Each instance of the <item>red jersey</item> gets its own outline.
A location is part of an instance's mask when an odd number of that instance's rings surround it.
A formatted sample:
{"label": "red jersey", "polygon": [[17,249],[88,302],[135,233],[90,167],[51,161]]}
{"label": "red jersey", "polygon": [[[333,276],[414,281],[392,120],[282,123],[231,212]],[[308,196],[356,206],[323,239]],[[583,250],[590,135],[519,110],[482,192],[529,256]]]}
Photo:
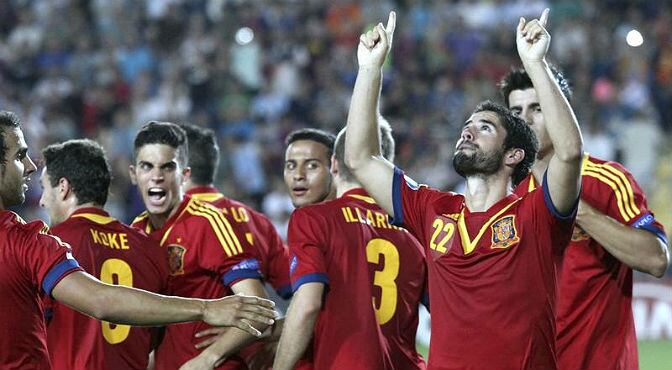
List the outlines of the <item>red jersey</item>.
{"label": "red jersey", "polygon": [[[559,293],[557,311],[557,340],[559,367],[563,369],[599,369],[630,370],[638,368],[637,344],[632,309],[632,269],[615,258],[577,225],[574,229],[571,242],[564,255],[559,276]],[[620,164],[586,156],[582,166],[582,189],[581,198],[599,211],[626,225],[650,231],[667,243],[665,232],[647,206],[645,195],[630,173]],[[515,190],[519,195],[534,191],[536,185],[533,176],[529,175]]]}
{"label": "red jersey", "polygon": [[554,308],[556,303],[556,284],[555,265],[570,239],[575,212],[567,216],[559,215],[552,203],[546,186],[521,198],[514,194],[505,197],[484,212],[471,212],[466,208],[464,195],[444,192],[418,185],[396,168],[393,181],[393,200],[395,223],[405,225],[426,248],[429,284],[429,295],[432,307],[431,316],[431,337],[428,369],[556,369]]}
{"label": "red jersey", "polygon": [[424,290],[426,273],[423,248],[406,230],[389,224],[387,216],[362,189],[354,189],[335,200],[296,209],[291,217],[288,232],[290,251],[292,255],[290,270],[294,292],[304,283],[319,282],[327,285],[323,306],[316,322],[313,334],[312,356],[315,369],[425,369],[424,362],[415,350],[415,337],[418,321],[418,306]]}
{"label": "red jersey", "polygon": [[257,258],[264,281],[270,283],[281,298],[290,299],[292,292],[289,277],[289,252],[270,220],[264,215],[242,203],[226,197],[213,187],[204,186],[191,189],[185,193],[198,200],[209,203],[220,209],[228,216],[237,235],[244,236],[246,241],[250,246],[249,252]]}
{"label": "red jersey", "polygon": [[[169,218],[161,229],[153,230],[146,212],[137,217],[132,225],[143,230],[160,243],[168,255],[169,268],[171,276],[169,288],[171,294],[184,297],[212,299],[224,297],[230,293],[229,287],[241,280],[249,278],[260,278],[259,263],[246,249],[234,232],[230,222],[220,209],[186,195],[174,215]],[[164,337],[156,352],[156,369],[175,370],[201,352],[193,346],[199,341],[194,336],[196,332],[210,328],[207,324],[199,322],[174,325],[168,326]],[[233,356],[217,369],[240,368],[242,360]]]}
{"label": "red jersey", "polygon": [[[74,212],[68,219],[52,228],[51,233],[72,245],[73,254],[85,271],[107,283],[129,286],[160,293],[165,293],[168,277],[168,269],[165,251],[141,231],[127,226],[112,218],[101,208],[81,208]],[[52,304],[52,318],[48,326],[48,346],[53,369],[57,370],[124,369],[147,369],[148,356],[152,348],[152,329],[125,325],[116,325],[99,321],[76,311],[54,300]]]}
{"label": "red jersey", "polygon": [[0,321],[0,369],[50,369],[50,365],[47,344],[42,294],[50,296],[53,289],[62,278],[73,272],[82,270],[70,252],[69,246],[56,237],[48,234],[46,225],[39,220],[27,224],[14,212],[2,210],[0,214],[0,299],[0,310],[2,317]]}
{"label": "red jersey", "polygon": [[[228,217],[236,234],[240,236],[244,236],[247,243],[249,252],[259,261],[259,268],[263,280],[273,286],[279,296],[285,299],[291,298],[292,292],[289,277],[289,253],[287,248],[283,243],[274,226],[267,217],[242,203],[226,197],[214,187],[208,186],[203,186],[190,189],[185,193],[198,200],[209,203],[222,210]],[[244,358],[252,355],[263,346],[264,342],[256,342],[240,350],[239,355]]]}

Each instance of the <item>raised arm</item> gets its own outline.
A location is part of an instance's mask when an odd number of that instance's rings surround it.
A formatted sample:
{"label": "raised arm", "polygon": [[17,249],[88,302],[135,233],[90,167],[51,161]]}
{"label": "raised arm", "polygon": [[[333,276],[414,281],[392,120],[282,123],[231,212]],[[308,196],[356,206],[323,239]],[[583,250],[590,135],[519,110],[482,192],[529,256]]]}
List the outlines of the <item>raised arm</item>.
{"label": "raised arm", "polygon": [[582,139],[576,118],[570,106],[553,77],[552,73],[545,59],[551,37],[545,28],[550,10],[545,9],[539,20],[534,20],[527,22],[522,17],[517,28],[517,49],[524,67],[532,82],[539,99],[539,103],[544,114],[548,134],[554,148],[554,153],[549,162],[546,179],[550,197],[557,211],[563,215],[570,212],[578,199],[581,185]]}
{"label": "raised arm", "polygon": [[214,300],[193,299],[160,295],[134,288],[103,283],[86,273],[79,271],[66,276],[52,289],[52,294],[55,299],[78,311],[98,319],[120,324],[143,326],[159,326],[174,323],[202,320],[213,326],[233,326],[254,335],[261,335],[249,322],[263,324],[272,324],[275,314],[272,301],[255,297],[235,296]]}
{"label": "raised arm", "polygon": [[378,204],[393,216],[392,188],[394,169],[394,165],[385,159],[381,153],[378,123],[379,111],[378,107],[382,81],[382,67],[391,47],[396,21],[396,16],[395,12],[390,12],[386,28],[380,22],[373,30],[361,35],[357,53],[359,68],[351,100],[347,123],[345,147],[345,162],[357,179]]}

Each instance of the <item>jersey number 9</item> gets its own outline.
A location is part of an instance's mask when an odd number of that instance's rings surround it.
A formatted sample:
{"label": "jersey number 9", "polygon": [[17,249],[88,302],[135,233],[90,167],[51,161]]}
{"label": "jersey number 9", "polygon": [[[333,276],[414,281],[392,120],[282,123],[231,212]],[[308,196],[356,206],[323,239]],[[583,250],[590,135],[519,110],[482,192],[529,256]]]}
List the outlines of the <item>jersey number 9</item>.
{"label": "jersey number 9", "polygon": [[[124,260],[112,258],[105,260],[101,267],[100,280],[105,283],[133,287],[133,274],[130,266]],[[118,344],[124,341],[128,336],[130,332],[131,326],[127,325],[116,325],[105,321],[101,321],[103,338],[110,344]],[[116,275],[116,282],[113,280]]]}

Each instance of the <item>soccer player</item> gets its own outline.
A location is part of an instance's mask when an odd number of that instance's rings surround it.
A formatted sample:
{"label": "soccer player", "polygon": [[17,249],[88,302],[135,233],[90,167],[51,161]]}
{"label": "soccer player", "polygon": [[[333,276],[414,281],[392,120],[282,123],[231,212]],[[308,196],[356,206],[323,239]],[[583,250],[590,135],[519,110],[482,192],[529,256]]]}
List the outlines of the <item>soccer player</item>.
{"label": "soccer player", "polygon": [[[667,238],[662,226],[648,208],[645,194],[630,173],[621,164],[600,159],[586,154],[582,164],[582,192],[571,243],[565,252],[559,275],[559,297],[556,323],[559,367],[563,369],[638,369],[637,344],[632,309],[632,270],[635,269],[657,277],[663,276],[669,264],[669,253],[667,249]],[[536,189],[555,150],[546,128],[548,113],[541,109],[537,91],[525,70],[513,70],[500,81],[500,91],[505,102],[512,112],[525,120],[535,132],[540,142],[540,150],[531,173],[514,190],[521,196]],[[567,81],[559,71],[553,69],[553,76],[568,101],[571,97],[571,92]]]}
{"label": "soccer player", "polygon": [[[85,271],[107,283],[124,285],[161,293],[167,292],[168,268],[165,253],[158,245],[139,230],[129,227],[110,217],[103,207],[106,202],[111,179],[109,166],[102,147],[95,142],[88,140],[73,140],[60,144],[51,145],[42,151],[45,165],[41,176],[42,194],[40,205],[46,209],[52,225],[51,232],[72,246],[72,253]],[[48,348],[53,368],[57,370],[92,369],[146,368],[152,343],[152,330],[148,328],[132,327],[101,322],[79,313],[60,303],[52,302],[52,316],[47,329]]]}
{"label": "soccer player", "polygon": [[294,207],[298,208],[328,200],[335,199],[335,189],[330,171],[331,158],[335,139],[334,135],[322,130],[311,128],[305,128],[290,132],[285,141],[286,148],[284,169],[283,174],[285,183],[288,189]]}
{"label": "soccer player", "polygon": [[[415,337],[418,321],[418,307],[424,288],[426,273],[423,248],[406,230],[389,224],[386,215],[355,179],[343,162],[345,134],[343,129],[336,139],[331,169],[338,195],[337,199],[295,210],[290,220],[289,233],[290,250],[292,254],[291,269],[292,282],[295,293],[290,306],[273,369],[292,369],[312,342],[312,362],[315,369],[383,369],[387,368],[408,369],[425,369],[424,362],[415,349]],[[393,161],[394,145],[389,124],[380,124],[383,157]]]}
{"label": "soccer player", "polygon": [[[240,293],[266,297],[266,292],[260,280],[259,263],[235,233],[228,218],[216,207],[184,195],[182,187],[189,176],[187,139],[184,130],[174,123],[164,122],[150,122],[139,131],[134,142],[135,162],[130,167],[131,180],[137,186],[147,210],[134,220],[133,226],[145,231],[165,249],[169,261],[170,283],[170,292],[177,295],[210,299]],[[177,369],[191,359],[190,367],[205,366],[214,367],[224,353],[233,353],[254,339],[250,335],[239,330],[229,330],[202,356],[196,357],[200,352],[195,346],[194,333],[206,329],[205,325],[199,323],[167,327],[163,340],[155,352],[156,370]],[[242,359],[232,356],[225,361],[221,368],[237,368],[243,365]],[[268,327],[256,325],[262,332]]]}
{"label": "soccer player", "polygon": [[[189,160],[190,174],[184,185],[187,194],[195,199],[210,203],[220,209],[233,220],[232,226],[237,235],[244,235],[247,247],[258,263],[257,269],[261,272],[264,281],[273,286],[280,297],[288,300],[291,296],[291,286],[289,278],[289,262],[288,251],[270,220],[265,216],[246,205],[223,195],[213,184],[216,177],[219,162],[220,152],[213,130],[182,123],[180,127],[186,132],[189,150]],[[247,361],[272,361],[274,349],[269,353],[263,348],[267,345],[259,342],[242,350],[239,355]],[[207,356],[211,349],[207,348],[201,355]],[[278,319],[274,327],[280,325]],[[273,348],[272,341],[268,345]],[[209,332],[202,332],[201,336]]]}
{"label": "soccer player", "polygon": [[545,57],[551,37],[544,27],[548,16],[547,8],[538,20],[526,22],[522,17],[515,31],[518,53],[539,94],[540,105],[548,114],[547,129],[555,150],[543,179],[542,190],[522,197],[510,193],[512,182],[525,177],[536,156],[537,144],[530,126],[501,106],[488,102],[481,103],[467,120],[457,143],[453,163],[456,171],[466,178],[467,188],[464,195],[419,186],[380,155],[376,126],[377,110],[382,78],[382,66],[390,48],[395,24],[395,14],[391,13],[386,27],[380,24],[362,36],[358,48],[359,70],[351,102],[346,135],[346,164],[382,208],[394,217],[395,224],[404,224],[426,248],[428,266],[432,333],[428,369],[494,368],[499,369],[556,369],[554,316],[556,288],[554,267],[570,239],[580,188],[582,140],[573,112],[551,75]]}
{"label": "soccer player", "polygon": [[0,297],[0,313],[0,369],[51,369],[46,344],[46,333],[42,295],[49,296],[83,313],[98,319],[118,324],[150,326],[197,320],[203,320],[212,325],[236,326],[251,333],[259,332],[242,319],[269,324],[274,315],[272,302],[254,297],[229,297],[218,300],[204,300],[162,296],[137,289],[116,285],[105,284],[83,271],[71,254],[70,248],[58,238],[47,233],[47,226],[41,221],[26,223],[16,214],[4,208],[24,203],[30,175],[35,172],[36,167],[27,154],[27,148],[18,117],[13,113],[0,110]]}

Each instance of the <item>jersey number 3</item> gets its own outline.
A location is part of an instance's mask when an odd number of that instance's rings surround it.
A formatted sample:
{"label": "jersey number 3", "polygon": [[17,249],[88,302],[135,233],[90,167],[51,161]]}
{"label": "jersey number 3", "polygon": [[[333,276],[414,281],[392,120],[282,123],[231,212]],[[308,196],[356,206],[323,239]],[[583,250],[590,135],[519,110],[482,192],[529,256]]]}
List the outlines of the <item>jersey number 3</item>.
{"label": "jersey number 3", "polygon": [[367,244],[366,249],[367,261],[372,264],[379,265],[382,254],[384,261],[382,270],[376,270],[375,272],[373,284],[381,288],[380,304],[377,307],[375,297],[372,298],[376,316],[379,325],[383,325],[389,321],[395,314],[397,303],[397,288],[396,281],[399,271],[399,254],[394,244],[384,239],[372,239]]}
{"label": "jersey number 3", "polygon": [[[105,260],[101,267],[100,280],[106,283],[133,287],[133,276],[131,268],[126,262],[120,259],[115,259],[113,258]],[[130,332],[131,326],[127,325],[116,325],[102,320],[102,333],[105,340],[111,344],[118,344],[124,341],[128,336]],[[116,275],[116,282],[114,278]]]}

